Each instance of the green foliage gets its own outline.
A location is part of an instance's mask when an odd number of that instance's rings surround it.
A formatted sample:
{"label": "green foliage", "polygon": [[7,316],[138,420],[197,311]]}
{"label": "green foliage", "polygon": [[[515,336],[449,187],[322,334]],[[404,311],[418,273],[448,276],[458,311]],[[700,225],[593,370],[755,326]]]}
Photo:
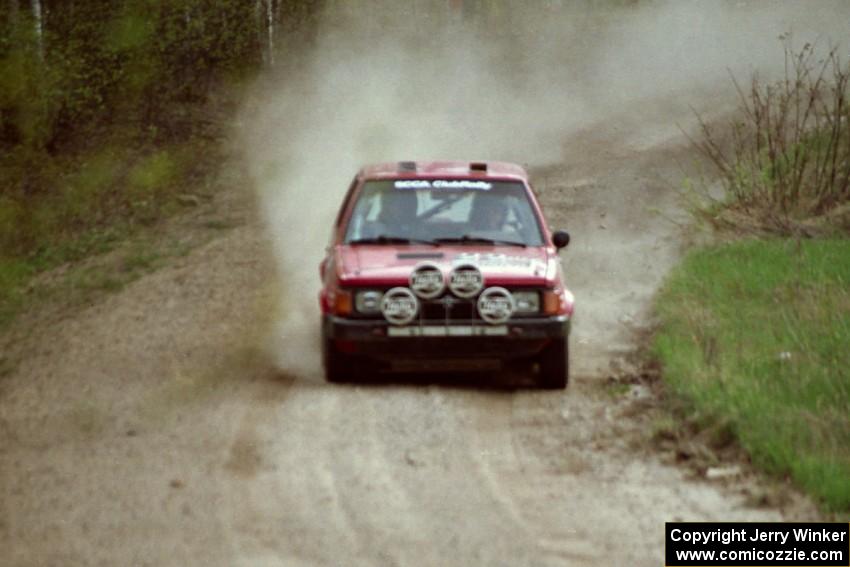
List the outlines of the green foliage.
{"label": "green foliage", "polygon": [[172,126],[171,108],[174,102],[201,102],[219,82],[237,72],[254,69],[261,58],[255,4],[252,0],[206,1],[186,0],[127,0],[123,2],[106,2],[98,0],[77,0],[71,5],[54,5],[45,21],[42,47],[38,45],[34,23],[28,11],[20,10],[14,18],[8,17],[0,31],[0,97],[1,143],[8,145],[23,144],[34,151],[47,150],[53,153],[62,145],[74,141],[75,135],[107,122],[138,123],[163,127]]}
{"label": "green foliage", "polygon": [[[263,62],[267,24],[256,0],[41,0],[44,14],[40,35],[28,4],[21,2],[17,10],[0,10],[0,310],[20,291],[16,289],[36,272],[110,248],[116,238],[131,231],[134,225],[151,223],[177,209],[175,198],[186,184],[199,183],[214,173],[224,126],[218,95],[235,82],[251,77]],[[319,9],[319,1],[264,0],[272,3],[279,33],[306,21]]]}
{"label": "green foliage", "polygon": [[654,347],[664,367],[664,376],[675,392],[689,400],[698,412],[710,414],[725,423],[751,455],[755,463],[777,475],[788,475],[830,509],[850,511],[850,378],[850,245],[850,240],[780,241],[744,241],[691,252],[668,280],[656,303],[662,322]]}

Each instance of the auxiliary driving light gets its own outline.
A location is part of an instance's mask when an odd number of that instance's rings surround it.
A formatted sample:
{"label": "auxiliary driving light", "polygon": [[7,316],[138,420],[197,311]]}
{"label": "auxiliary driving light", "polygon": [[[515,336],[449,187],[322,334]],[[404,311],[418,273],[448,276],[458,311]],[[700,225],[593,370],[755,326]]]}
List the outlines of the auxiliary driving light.
{"label": "auxiliary driving light", "polygon": [[381,303],[381,311],[387,321],[396,325],[404,325],[409,323],[415,319],[419,309],[419,303],[417,298],[410,289],[403,287],[396,287],[387,291],[383,296]]}
{"label": "auxiliary driving light", "polygon": [[479,314],[485,321],[491,324],[499,324],[507,322],[512,315],[515,309],[514,299],[510,292],[504,288],[500,287],[489,287],[478,297],[477,306]]}

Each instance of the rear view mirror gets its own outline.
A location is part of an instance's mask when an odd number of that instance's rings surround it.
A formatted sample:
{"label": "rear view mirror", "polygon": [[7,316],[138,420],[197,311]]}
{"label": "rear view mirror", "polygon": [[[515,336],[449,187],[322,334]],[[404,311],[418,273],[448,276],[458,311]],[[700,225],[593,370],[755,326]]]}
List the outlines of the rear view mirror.
{"label": "rear view mirror", "polygon": [[570,237],[569,233],[563,230],[556,230],[552,235],[552,239],[553,243],[558,250],[565,247],[570,243]]}

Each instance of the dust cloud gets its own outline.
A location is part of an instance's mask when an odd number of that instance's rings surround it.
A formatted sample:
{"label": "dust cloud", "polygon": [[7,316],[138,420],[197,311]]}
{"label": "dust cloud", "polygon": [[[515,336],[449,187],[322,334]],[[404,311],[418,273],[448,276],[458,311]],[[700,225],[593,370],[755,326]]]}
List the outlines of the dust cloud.
{"label": "dust cloud", "polygon": [[678,132],[675,120],[657,119],[675,107],[704,109],[733,98],[729,72],[745,79],[756,69],[765,78],[781,71],[784,60],[779,35],[791,31],[796,45],[811,42],[826,45],[848,35],[850,3],[838,1],[798,2],[641,2],[459,2],[420,0],[408,2],[329,2],[310,41],[283,46],[278,65],[259,80],[245,101],[236,138],[242,149],[278,261],[280,293],[279,311],[269,343],[278,367],[289,374],[318,380],[319,358],[318,264],[329,239],[331,223],[353,175],[364,163],[416,159],[499,159],[534,165],[559,161],[563,142],[600,121],[623,120],[625,137],[671,136]]}

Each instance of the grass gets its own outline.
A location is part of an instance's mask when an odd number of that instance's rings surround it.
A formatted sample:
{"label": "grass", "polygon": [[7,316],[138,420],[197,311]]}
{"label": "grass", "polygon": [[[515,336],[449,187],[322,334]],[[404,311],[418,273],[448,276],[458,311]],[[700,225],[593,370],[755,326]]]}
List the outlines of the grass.
{"label": "grass", "polygon": [[[0,195],[0,329],[45,293],[32,285],[39,275],[58,269],[67,272],[65,288],[118,290],[141,273],[157,268],[163,256],[173,255],[153,249],[149,227],[183,209],[187,190],[202,196],[217,189],[214,179],[219,169],[212,164],[221,155],[217,145],[206,140],[198,139],[143,147],[134,140],[118,136],[110,143],[98,144],[73,156],[60,157],[8,155],[0,159],[0,178],[3,185]],[[76,267],[81,260],[112,251],[122,254],[120,266]],[[29,193],[22,189],[33,183],[39,189]],[[42,171],[36,180],[32,171]]]}
{"label": "grass", "polygon": [[691,252],[669,278],[656,303],[661,322],[653,347],[663,366],[663,376],[675,394],[686,400],[693,411],[723,424],[749,454],[756,465],[775,475],[789,477],[831,511],[850,511],[850,343],[850,239],[827,240],[750,240],[715,246]]}

